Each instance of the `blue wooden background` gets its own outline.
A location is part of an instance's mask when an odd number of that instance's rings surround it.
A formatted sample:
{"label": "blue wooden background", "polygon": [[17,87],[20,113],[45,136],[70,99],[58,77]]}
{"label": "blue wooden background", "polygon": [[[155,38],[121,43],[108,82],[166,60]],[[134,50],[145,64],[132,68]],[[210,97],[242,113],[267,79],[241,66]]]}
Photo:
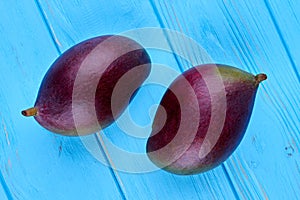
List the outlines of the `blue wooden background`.
{"label": "blue wooden background", "polygon": [[[189,0],[184,1],[150,0],[99,0],[49,1],[39,0],[33,1],[1,0],[0,5],[0,163],[0,199],[129,199],[300,199],[300,138],[299,133],[300,109],[300,86],[299,82],[300,48],[300,0],[263,0],[243,1],[223,0],[203,1]],[[99,35],[117,33],[132,29],[144,27],[159,27],[177,30],[191,37],[205,48],[214,61],[239,67],[253,73],[264,72],[268,75],[268,80],[263,83],[259,89],[252,117],[244,139],[233,155],[223,164],[215,169],[203,174],[191,176],[179,176],[170,174],[160,170],[150,173],[138,174],[121,172],[108,167],[100,163],[87,151],[79,138],[64,137],[48,132],[31,119],[22,117],[19,111],[33,105],[41,80],[51,64],[60,54],[73,45],[85,39]],[[131,107],[132,118],[142,125],[151,123],[148,113],[149,108],[162,97],[163,89],[152,86],[141,88]],[[113,143],[121,148],[136,152],[144,152],[146,139],[138,139],[125,134],[115,123],[99,135],[104,135]],[[186,67],[183,61],[177,60],[172,56],[153,52],[151,56],[153,61],[171,66],[179,72]],[[103,150],[103,155],[109,158],[109,152]]]}

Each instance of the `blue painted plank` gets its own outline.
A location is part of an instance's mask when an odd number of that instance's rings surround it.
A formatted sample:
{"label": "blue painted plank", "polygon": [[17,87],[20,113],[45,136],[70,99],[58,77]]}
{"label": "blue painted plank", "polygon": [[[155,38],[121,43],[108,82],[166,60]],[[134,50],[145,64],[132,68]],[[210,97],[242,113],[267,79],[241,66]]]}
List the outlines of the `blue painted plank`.
{"label": "blue painted plank", "polygon": [[[299,54],[299,46],[289,46],[291,52],[288,52],[273,19],[270,16],[270,9],[281,10],[279,15],[275,16],[277,21],[286,21],[285,26],[290,28],[280,27],[281,32],[285,32],[288,30],[290,37],[294,37],[300,34],[299,29],[294,26],[295,21],[295,17],[289,17],[290,10],[287,4],[277,4],[277,7],[270,8],[268,4],[261,4],[258,8],[255,3],[228,3],[223,6],[227,9],[233,20],[228,22],[237,26],[232,28],[232,32],[242,32],[241,36],[235,38],[242,41],[239,47],[245,51],[241,52],[246,61],[253,67],[256,72],[263,70],[270,76],[268,80],[258,93],[262,97],[257,99],[255,108],[247,133],[244,144],[233,159],[235,162],[229,164],[229,168],[235,172],[239,170],[246,173],[241,173],[237,176],[236,181],[242,183],[241,190],[246,191],[246,197],[252,198],[256,196],[256,191],[260,191],[261,198],[280,199],[286,198],[293,199],[299,198],[299,151],[294,149],[299,149],[299,108],[299,95],[300,87],[296,72],[293,67],[295,60],[291,61],[290,55],[294,55]],[[274,182],[286,183],[288,184],[274,184]],[[285,77],[283,82],[282,76],[283,72]]]}
{"label": "blue painted plank", "polygon": [[[32,2],[8,1],[0,1],[0,33],[1,37],[0,44],[0,117],[0,175],[1,189],[8,199],[95,199],[100,197],[104,199],[122,199],[110,171],[105,167],[96,163],[77,138],[64,138],[48,132],[41,127],[32,119],[21,117],[20,110],[33,105],[41,81],[50,64],[58,55],[54,45],[36,4]],[[86,187],[90,185],[96,188]]]}
{"label": "blue painted plank", "polygon": [[[226,163],[226,167],[230,170],[230,176],[235,183],[234,185],[242,198],[279,198],[296,198],[299,190],[299,181],[292,178],[299,173],[298,166],[299,158],[298,150],[293,152],[292,159],[285,156],[285,148],[289,149],[296,149],[299,144],[297,137],[299,130],[295,127],[299,127],[299,110],[294,109],[299,107],[299,102],[294,94],[299,94],[299,83],[286,49],[273,22],[269,20],[270,13],[266,5],[253,2],[226,2],[221,3],[200,5],[205,12],[204,15],[211,20],[210,24],[215,25],[212,29],[216,30],[216,34],[215,41],[218,41],[220,48],[211,49],[207,48],[218,62],[228,62],[244,68],[249,71],[256,73],[263,71],[269,75],[269,80],[265,82],[259,92],[251,121],[244,141],[234,156]],[[280,28],[283,30],[290,30],[288,36],[294,39],[299,33],[299,27],[295,26],[296,18],[288,16],[294,8],[281,3],[274,8],[281,10],[281,14],[277,16],[275,20],[285,21],[285,27]],[[291,49],[292,55],[299,54],[299,46],[291,45]],[[279,81],[283,70],[289,80],[283,81]],[[282,182],[287,182],[290,184],[284,185],[278,184],[274,185],[277,181]],[[271,168],[268,166],[277,166],[275,165],[284,166],[283,168]],[[208,39],[215,40],[211,36],[202,38],[202,40]],[[278,180],[278,174],[284,174],[281,180]],[[275,117],[276,113],[279,113],[279,117]],[[285,12],[289,13],[286,15],[281,15]],[[201,34],[198,36],[194,35],[200,39]],[[262,131],[260,127],[265,127]],[[275,159],[273,155],[277,155]],[[283,131],[285,128],[287,132]]]}
{"label": "blue painted plank", "polygon": [[0,184],[1,182],[0,189],[0,199],[2,200],[6,200],[11,199],[11,195],[9,189],[8,189],[5,181],[2,175],[2,173],[0,173],[0,181],[1,179]]}
{"label": "blue painted plank", "polygon": [[7,197],[5,193],[1,187],[0,190],[0,199],[5,200],[7,200]]}
{"label": "blue painted plank", "polygon": [[[294,1],[283,2],[279,1],[259,1],[253,2],[217,1],[203,2],[187,1],[183,2],[177,1],[168,2],[160,0],[154,1],[157,6],[163,22],[167,26],[186,33],[202,45],[216,62],[233,65],[253,73],[266,72],[270,78],[260,86],[252,118],[242,144],[228,161],[223,165],[239,198],[244,199],[298,199],[300,194],[299,179],[299,124],[299,98],[300,90],[298,69],[300,52],[299,3]],[[289,184],[274,184],[274,182],[285,183]]]}

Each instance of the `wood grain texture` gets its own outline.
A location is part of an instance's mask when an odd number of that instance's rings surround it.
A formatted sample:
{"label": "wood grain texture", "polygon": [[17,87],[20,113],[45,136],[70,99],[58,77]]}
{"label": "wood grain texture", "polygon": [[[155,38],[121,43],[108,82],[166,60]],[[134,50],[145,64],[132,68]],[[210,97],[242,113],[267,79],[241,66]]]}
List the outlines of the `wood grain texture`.
{"label": "wood grain texture", "polygon": [[[98,197],[99,193],[105,198],[121,199],[118,189],[108,168],[97,164],[95,159],[85,150],[78,139],[61,137],[48,132],[41,127],[32,119],[25,118],[19,113],[22,109],[33,105],[43,75],[58,54],[36,4],[34,2],[0,1],[0,32],[1,36],[0,45],[0,86],[0,149],[1,153],[0,162],[1,171],[0,180],[4,194],[9,199],[85,199],[83,198],[94,199]],[[87,187],[92,184],[95,188]]]}
{"label": "wood grain texture", "polygon": [[[267,73],[269,78],[261,87],[258,94],[252,118],[247,131],[246,136],[239,148],[224,165],[227,171],[239,198],[244,199],[294,199],[299,198],[299,114],[299,79],[298,68],[299,46],[291,43],[299,44],[299,25],[298,17],[295,10],[299,9],[299,3],[291,2],[284,4],[277,2],[262,1],[253,2],[217,1],[208,3],[187,1],[184,6],[181,2],[166,3],[166,1],[155,1],[160,7],[160,12],[165,19],[165,23],[178,30],[183,31],[198,41],[206,49],[216,62],[230,64],[254,73],[263,72]],[[189,15],[183,12],[188,10]]]}
{"label": "wood grain texture", "polygon": [[[0,199],[164,199],[300,199],[300,139],[299,135],[300,119],[300,86],[299,81],[300,47],[300,1],[233,1],[225,0],[203,1],[130,0],[122,1],[113,0],[67,1],[38,1],[26,4],[15,1],[0,1],[0,77],[0,146],[1,150],[0,165]],[[20,110],[33,104],[42,77],[53,60],[71,46],[87,38],[105,34],[117,34],[125,31],[144,27],[157,27],[174,29],[185,34],[193,39],[203,47],[215,62],[232,65],[253,73],[265,72],[269,79],[259,88],[253,113],[244,139],[236,151],[223,165],[203,174],[185,177],[170,174],[160,170],[148,173],[128,173],[112,169],[118,164],[118,160],[126,161],[126,157],[119,157],[110,150],[108,144],[111,143],[128,152],[144,153],[147,131],[131,136],[123,128],[130,122],[121,120],[96,135],[92,135],[88,138],[95,143],[99,155],[111,168],[106,166],[93,157],[86,149],[79,138],[62,137],[46,131],[31,119],[24,119],[20,114]],[[159,102],[165,90],[162,86],[151,84],[141,88],[129,107],[130,116],[140,127],[151,124],[155,107],[151,107]],[[167,65],[179,73],[191,67],[183,58],[166,52],[148,49],[153,62]],[[202,59],[176,40],[170,47],[182,49],[188,57]],[[162,78],[171,80],[175,77],[169,74]],[[134,167],[141,163],[126,163]]]}
{"label": "wood grain texture", "polygon": [[8,199],[5,192],[1,186],[0,191],[0,199],[5,200],[7,200]]}
{"label": "wood grain texture", "polygon": [[[203,28],[196,28],[189,34],[202,43],[213,58],[218,62],[231,64],[237,66],[253,73],[264,72],[268,74],[269,80],[262,85],[258,94],[253,115],[244,140],[236,152],[224,165],[240,198],[245,199],[294,199],[299,198],[299,111],[299,80],[298,68],[299,45],[290,45],[292,42],[299,44],[299,20],[295,10],[299,10],[299,3],[291,2],[284,4],[275,1],[253,2],[219,1],[208,3],[197,3],[188,1],[185,7],[180,3],[170,4],[162,13],[167,13],[173,10],[181,22],[191,28],[200,24]],[[191,18],[182,13],[183,8],[188,8],[190,15],[198,17]],[[180,29],[179,25],[175,23],[175,28]],[[162,5],[162,0],[157,2]],[[167,17],[167,22],[172,21]],[[177,18],[173,17],[173,21]]]}

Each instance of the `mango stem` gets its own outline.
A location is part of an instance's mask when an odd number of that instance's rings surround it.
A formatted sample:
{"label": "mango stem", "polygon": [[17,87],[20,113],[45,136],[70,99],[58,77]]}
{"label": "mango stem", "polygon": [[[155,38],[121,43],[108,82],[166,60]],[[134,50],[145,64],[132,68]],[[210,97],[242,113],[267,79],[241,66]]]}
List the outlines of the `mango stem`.
{"label": "mango stem", "polygon": [[261,82],[267,79],[267,75],[262,73],[257,75],[256,74],[255,78],[257,85]]}
{"label": "mango stem", "polygon": [[24,110],[20,113],[23,113],[21,114],[27,117],[33,116],[37,115],[37,110],[38,112],[37,108],[33,107],[25,110]]}

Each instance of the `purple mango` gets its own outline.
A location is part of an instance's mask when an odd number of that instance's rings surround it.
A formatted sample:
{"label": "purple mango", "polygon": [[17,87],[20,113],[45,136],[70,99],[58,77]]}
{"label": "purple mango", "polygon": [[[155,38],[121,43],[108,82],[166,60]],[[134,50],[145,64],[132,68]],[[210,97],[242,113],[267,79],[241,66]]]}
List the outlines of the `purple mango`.
{"label": "purple mango", "polygon": [[108,126],[118,118],[127,106],[135,91],[144,81],[148,76],[151,70],[150,57],[144,48],[139,44],[133,40],[123,36],[116,36],[108,35],[106,36],[101,36],[86,40],[72,47],[62,54],[52,65],[46,74],[41,84],[35,104],[32,108],[22,111],[23,116],[33,116],[40,125],[53,132],[69,136],[85,135],[93,133]]}
{"label": "purple mango", "polygon": [[246,130],[252,111],[257,90],[259,83],[268,77],[264,74],[259,74],[255,76],[239,69],[229,66],[217,64],[205,64],[189,69],[179,76],[175,80],[168,88],[161,101],[155,116],[151,134],[147,142],[146,149],[148,156],[153,163],[164,170],[172,173],[184,175],[201,173],[214,168],[219,165],[231,155],[240,143]]}

